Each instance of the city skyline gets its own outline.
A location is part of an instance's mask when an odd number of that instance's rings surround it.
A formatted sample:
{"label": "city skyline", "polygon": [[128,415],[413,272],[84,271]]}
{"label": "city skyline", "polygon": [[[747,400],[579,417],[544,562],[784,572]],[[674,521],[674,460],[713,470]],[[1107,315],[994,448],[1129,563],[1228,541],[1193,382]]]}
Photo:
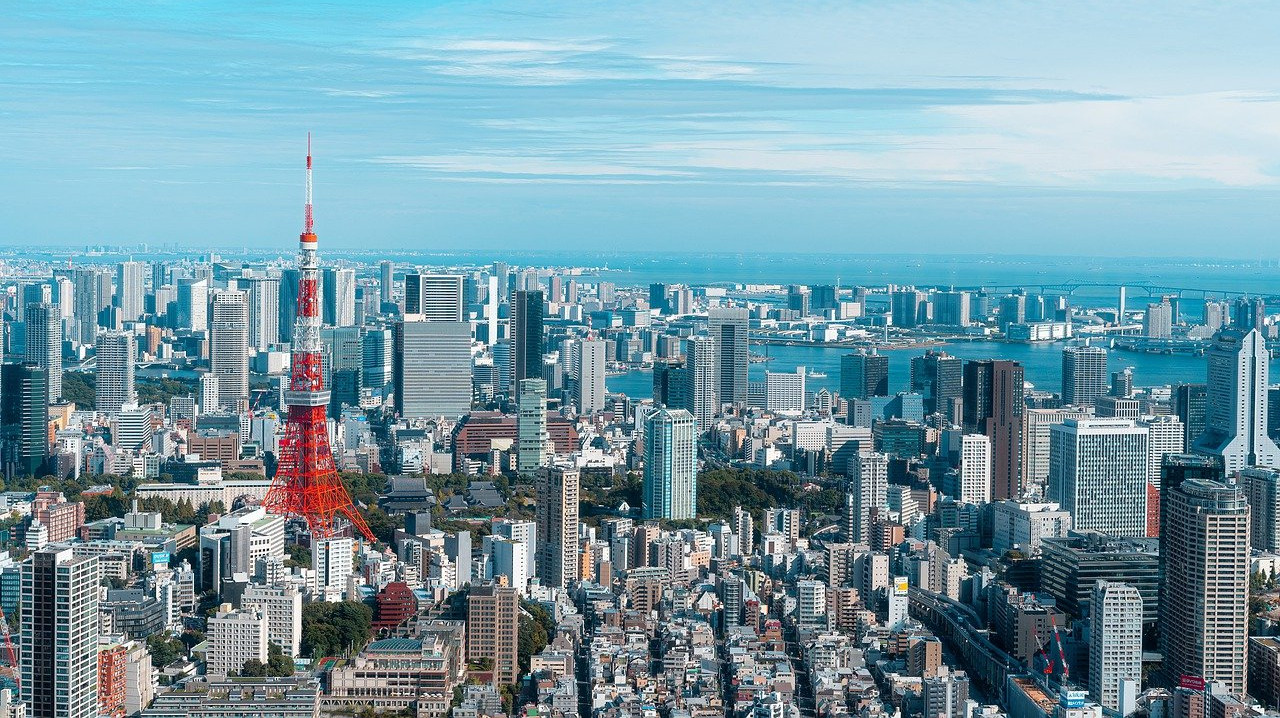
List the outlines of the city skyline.
{"label": "city skyline", "polygon": [[[646,4],[643,14],[597,3],[528,12],[515,4],[487,2],[415,7],[391,2],[363,8],[125,8],[92,5],[72,14],[16,9],[0,36],[0,82],[11,88],[11,142],[0,182],[17,207],[2,243],[80,244],[88,217],[103,240],[161,242],[199,230],[204,246],[286,245],[297,227],[297,138],[314,129],[321,168],[318,222],[330,245],[458,249],[594,248],[602,238],[664,250],[707,249],[892,250],[909,241],[924,252],[961,247],[977,252],[1061,253],[1062,246],[1101,255],[1202,254],[1205,237],[1226,238],[1214,254],[1240,258],[1266,257],[1277,181],[1275,64],[1229,51],[1229,47],[1268,48],[1263,28],[1275,7],[1238,4],[1209,10],[1149,4],[1063,8],[1038,3],[1009,6],[778,6]],[[146,230],[130,222],[141,211],[150,215]],[[74,212],[61,211],[69,191],[77,196]]]}

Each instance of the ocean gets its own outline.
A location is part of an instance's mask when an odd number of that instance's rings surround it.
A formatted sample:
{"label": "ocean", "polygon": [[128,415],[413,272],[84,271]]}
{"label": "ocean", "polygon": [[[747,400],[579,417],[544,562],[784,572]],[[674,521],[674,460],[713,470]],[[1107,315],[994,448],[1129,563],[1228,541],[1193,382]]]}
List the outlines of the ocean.
{"label": "ocean", "polygon": [[[962,359],[1011,359],[1023,363],[1026,380],[1040,390],[1060,392],[1062,343],[1025,344],[998,342],[956,342],[936,347]],[[1111,350],[1108,356],[1108,371],[1118,371],[1128,367],[1133,367],[1135,386],[1157,386],[1206,381],[1206,363],[1204,357],[1136,353]],[[802,365],[808,370],[827,374],[825,378],[808,378],[806,385],[807,390],[826,388],[833,392],[838,389],[840,378],[840,357],[852,351],[845,347],[782,346],[767,346],[772,361],[750,365],[751,379],[763,379],[764,371],[789,372]],[[652,396],[652,371],[634,370],[623,374],[609,377],[606,383],[609,391],[623,393],[636,399]],[[925,349],[898,349],[882,351],[890,358],[890,393],[909,389],[910,358],[924,354]],[[753,353],[766,353],[766,347],[752,345]]]}

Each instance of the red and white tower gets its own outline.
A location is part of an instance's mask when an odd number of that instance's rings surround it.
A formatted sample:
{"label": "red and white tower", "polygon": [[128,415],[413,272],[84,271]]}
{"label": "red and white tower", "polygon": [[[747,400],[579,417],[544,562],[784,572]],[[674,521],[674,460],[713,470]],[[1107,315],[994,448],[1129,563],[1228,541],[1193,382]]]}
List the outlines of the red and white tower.
{"label": "red and white tower", "polygon": [[306,520],[313,539],[345,534],[345,528],[337,521],[340,515],[371,542],[374,538],[366,523],[354,506],[336,471],[329,440],[326,414],[331,395],[323,383],[321,354],[317,241],[313,225],[311,148],[308,134],[305,215],[298,256],[299,279],[292,349],[290,387],[285,393],[288,416],[280,447],[278,470],[263,504],[271,513]]}

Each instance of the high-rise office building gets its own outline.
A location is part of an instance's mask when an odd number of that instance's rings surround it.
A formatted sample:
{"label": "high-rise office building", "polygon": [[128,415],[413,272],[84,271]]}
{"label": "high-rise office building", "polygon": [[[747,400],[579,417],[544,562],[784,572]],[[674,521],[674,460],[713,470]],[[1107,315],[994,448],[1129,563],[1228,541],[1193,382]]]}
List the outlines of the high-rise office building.
{"label": "high-rise office building", "polygon": [[647,519],[661,518],[678,520],[695,518],[697,509],[697,431],[695,418],[686,410],[659,409],[645,419],[644,434],[645,460],[644,466],[642,515]]}
{"label": "high-rise office building", "polygon": [[1132,398],[1133,394],[1133,372],[1132,368],[1127,367],[1124,369],[1111,373],[1110,396],[1118,398]]}
{"label": "high-rise office building", "polygon": [[1280,550],[1280,470],[1259,467],[1243,469],[1238,476],[1246,492],[1250,510],[1250,545],[1254,550],[1273,553]]}
{"label": "high-rise office building", "polygon": [[605,340],[592,338],[576,342],[572,368],[576,389],[575,397],[579,412],[583,414],[590,414],[604,410],[606,389],[605,384],[606,373]]}
{"label": "high-rise office building", "polygon": [[1187,479],[1176,487],[1162,490],[1163,513],[1160,542],[1160,559],[1163,577],[1159,605],[1161,630],[1159,637],[1166,675],[1176,681],[1179,676],[1199,677],[1208,683],[1221,683],[1234,695],[1244,694],[1247,671],[1247,634],[1249,587],[1249,505],[1244,491],[1238,486],[1200,479]]}
{"label": "high-rise office building", "polygon": [[1149,417],[1137,423],[1148,431],[1149,458],[1148,463],[1148,483],[1157,488],[1160,487],[1161,472],[1164,456],[1172,454],[1181,454],[1185,452],[1185,428],[1176,416],[1170,415]]}
{"label": "high-rise office building", "polygon": [[485,659],[492,665],[494,684],[502,686],[514,684],[519,677],[518,658],[518,641],[520,608],[519,595],[515,587],[485,584],[471,587],[467,601],[467,660],[473,662]]}
{"label": "high-rise office building", "polygon": [[686,359],[683,374],[682,404],[677,405],[689,411],[697,421],[697,430],[699,434],[707,432],[720,408],[719,392],[720,378],[716,361],[715,341],[710,337],[692,336],[686,342],[685,355]]}
{"label": "high-rise office building", "polygon": [[176,328],[202,332],[208,330],[208,306],[209,286],[207,280],[200,278],[180,278],[177,283],[176,318]]}
{"label": "high-rise office building", "polygon": [[520,476],[529,476],[547,464],[550,457],[551,445],[547,428],[546,411],[547,386],[543,379],[524,379],[518,384],[517,407],[517,471]]}
{"label": "high-rise office building", "polygon": [[580,479],[579,470],[575,467],[551,466],[542,471],[536,481],[537,485],[536,525],[537,529],[536,547],[538,554],[536,565],[537,574],[544,586],[567,588],[575,582],[578,576]]}
{"label": "high-rise office building", "polygon": [[145,283],[150,270],[149,264],[144,262],[127,261],[117,265],[116,300],[122,321],[133,321],[138,319],[145,313],[146,290]]}
{"label": "high-rise office building", "polygon": [[894,326],[907,328],[916,326],[921,323],[921,313],[922,305],[927,305],[927,299],[922,293],[913,288],[896,289],[890,292],[890,305],[891,321]]}
{"label": "high-rise office building", "polygon": [[123,406],[136,402],[135,385],[135,337],[130,331],[104,331],[98,335],[95,345],[97,366],[96,373],[96,408],[98,412],[111,415],[118,414]]}
{"label": "high-rise office building", "polygon": [[382,304],[389,304],[393,302],[394,292],[394,264],[388,260],[382,260],[379,265],[379,299]]}
{"label": "high-rise office building", "polygon": [[520,290],[515,292],[511,310],[512,336],[512,375],[511,386],[519,388],[519,383],[526,379],[542,379],[543,354],[545,354],[543,326],[544,296],[541,290]]}
{"label": "high-rise office building", "polygon": [[47,370],[33,363],[16,363],[0,366],[0,434],[0,458],[6,478],[42,475],[48,452],[48,436],[49,410],[46,398]]}
{"label": "high-rise office building", "polygon": [[1025,412],[1023,367],[1019,362],[1004,360],[978,360],[966,362],[964,366],[962,410],[964,430],[986,434],[992,441],[993,472],[992,499],[1018,498],[1022,490],[1022,462],[1023,416]]}
{"label": "high-rise office building", "polygon": [[871,514],[873,510],[888,511],[888,456],[884,453],[862,450],[851,456],[848,472],[849,478],[845,512],[844,541],[850,543],[868,543],[870,538]]}
{"label": "high-rise office building", "polygon": [[1177,416],[1184,425],[1185,444],[1190,448],[1205,430],[1205,406],[1207,391],[1207,384],[1191,384],[1178,384],[1173,388],[1172,399],[1173,414]]}
{"label": "high-rise office building", "polygon": [[406,321],[394,324],[394,365],[393,378],[396,412],[403,417],[446,417],[453,420],[470,411],[472,395],[472,375],[470,323],[461,321]]}
{"label": "high-rise office building", "polygon": [[[927,415],[941,413],[954,423],[959,423],[960,417],[959,413],[962,397],[962,384],[963,372],[961,360],[944,352],[930,349],[922,356],[912,358],[910,365],[910,390],[923,396],[924,410]],[[887,357],[885,357],[884,376],[884,390],[887,394]],[[842,358],[842,382],[843,380],[843,362]]]}
{"label": "high-rise office building", "polygon": [[1050,428],[1050,471],[1048,483],[1048,499],[1058,503],[1073,516],[1073,529],[1080,531],[1095,531],[1119,537],[1141,537],[1146,535],[1148,431],[1129,420],[1111,419],[1068,419],[1062,424]]}
{"label": "high-rise office building", "polygon": [[748,398],[749,342],[749,316],[747,308],[735,307],[713,307],[708,312],[709,334],[715,343],[719,381],[719,399],[722,404],[731,404],[735,406],[745,406]]}
{"label": "high-rise office building", "polygon": [[394,345],[393,330],[385,328],[369,328],[364,331],[362,339],[363,364],[362,369],[362,380],[366,388],[382,389],[393,381],[394,371]]}
{"label": "high-rise office building", "polygon": [[278,328],[279,340],[284,343],[293,343],[293,326],[297,313],[298,292],[300,275],[299,269],[293,268],[287,268],[281,271],[279,290],[279,315],[277,324]]}
{"label": "high-rise office building", "polygon": [[18,623],[23,648],[20,664],[22,692],[27,704],[27,715],[33,718],[95,718],[98,714],[98,649],[99,627],[98,605],[100,573],[98,556],[75,556],[72,548],[48,546],[34,552],[21,565],[21,617]]}
{"label": "high-rise office building", "polygon": [[280,342],[280,289],[281,283],[278,278],[254,277],[242,281],[248,285],[249,321],[249,335],[248,339],[250,348],[256,351],[263,351]]}
{"label": "high-rise office building", "polygon": [[1062,381],[1061,392],[1063,404],[1071,406],[1091,406],[1097,398],[1104,395],[1107,390],[1107,350],[1101,347],[1089,346],[1067,347],[1062,353]]}
{"label": "high-rise office building", "polygon": [[24,311],[24,321],[26,328],[26,337],[25,360],[47,370],[46,403],[51,403],[61,398],[63,369],[62,356],[62,324],[58,308],[50,303],[41,302],[26,305]]}
{"label": "high-rise office building", "polygon": [[990,438],[983,434],[971,433],[961,436],[960,464],[958,471],[959,485],[955,497],[964,502],[981,505],[990,502],[992,457]]}
{"label": "high-rise office building", "polygon": [[324,269],[322,273],[323,321],[326,325],[340,327],[352,326],[356,325],[355,308],[355,297],[356,283],[354,270],[329,267]]}
{"label": "high-rise office building", "polygon": [[[1119,711],[1119,715],[1128,715],[1122,709],[1122,695],[1135,699],[1142,677],[1142,643],[1144,602],[1139,591],[1132,585],[1101,580],[1095,583],[1091,600],[1089,674],[1088,682],[1090,695],[1107,710]],[[1126,681],[1132,684],[1127,691],[1121,688]]]}
{"label": "high-rise office building", "polygon": [[1241,331],[1232,329],[1219,331],[1207,353],[1207,389],[1205,405],[1205,430],[1195,442],[1193,451],[1221,457],[1228,475],[1253,465],[1280,466],[1280,450],[1267,433],[1269,366],[1270,354],[1262,334],[1256,329]]}
{"label": "high-rise office building", "polygon": [[659,314],[667,313],[668,309],[667,289],[667,285],[662,283],[652,283],[649,285],[648,298],[649,308],[652,310],[658,310]]}
{"label": "high-rise office building", "polygon": [[935,314],[933,323],[941,325],[956,327],[964,327],[970,325],[970,312],[971,300],[970,293],[966,291],[948,291],[935,294]]}
{"label": "high-rise office building", "polygon": [[100,313],[111,305],[112,289],[112,280],[109,271],[99,268],[83,268],[74,270],[73,276],[74,286],[74,317],[77,330],[72,336],[79,344],[87,345],[92,343],[100,325]]}
{"label": "high-rise office building", "polygon": [[462,275],[411,273],[405,275],[404,314],[407,320],[416,320],[461,322],[466,318]]}
{"label": "high-rise office building", "polygon": [[841,356],[840,385],[840,395],[846,399],[868,399],[872,397],[888,395],[889,359],[887,355],[880,355],[873,349],[869,352],[862,350]]}
{"label": "high-rise office building", "polygon": [[210,297],[209,320],[210,373],[218,378],[218,399],[220,407],[233,408],[240,399],[247,399],[249,395],[248,310],[245,293],[236,291],[217,291]]}

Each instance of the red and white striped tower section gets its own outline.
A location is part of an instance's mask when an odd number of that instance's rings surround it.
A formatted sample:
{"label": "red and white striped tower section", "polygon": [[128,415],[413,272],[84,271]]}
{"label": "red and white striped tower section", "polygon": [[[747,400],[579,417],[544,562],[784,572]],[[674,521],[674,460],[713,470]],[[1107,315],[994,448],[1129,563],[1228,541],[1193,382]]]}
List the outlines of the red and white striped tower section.
{"label": "red and white striped tower section", "polygon": [[290,386],[285,395],[288,417],[280,447],[278,470],[263,504],[271,513],[305,520],[314,540],[350,534],[341,517],[371,542],[374,538],[366,523],[355,507],[336,470],[329,441],[326,414],[331,394],[323,384],[321,353],[319,302],[319,271],[317,259],[317,239],[313,225],[311,148],[309,135],[306,165],[306,197],[304,227],[300,239],[298,259],[299,280],[292,349]]}

